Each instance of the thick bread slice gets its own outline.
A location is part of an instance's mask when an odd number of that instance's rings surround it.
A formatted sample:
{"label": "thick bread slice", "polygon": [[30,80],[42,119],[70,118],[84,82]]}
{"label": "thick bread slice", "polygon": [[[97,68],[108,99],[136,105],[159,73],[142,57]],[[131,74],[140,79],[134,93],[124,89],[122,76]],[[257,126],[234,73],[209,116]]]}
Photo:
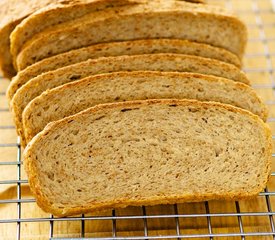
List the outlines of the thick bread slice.
{"label": "thick bread slice", "polygon": [[[29,59],[34,63],[45,58],[74,49],[98,43],[126,40],[164,38],[174,38],[185,39],[208,44],[226,49],[242,58],[247,40],[247,30],[244,24],[240,20],[229,14],[220,8],[206,5],[175,1],[151,1],[147,4],[138,4],[131,7],[124,7],[109,9],[85,15],[84,17],[55,26],[37,34],[26,43],[19,54],[17,61],[19,65],[24,64],[19,62]],[[15,36],[13,34],[10,41],[13,47],[15,44]],[[16,60],[18,53],[14,52],[13,55]]]}
{"label": "thick bread slice", "polygon": [[247,111],[227,105],[212,102],[208,103],[184,100],[152,100],[100,105],[78,114],[53,123],[49,125],[31,141],[24,153],[24,165],[28,174],[30,186],[39,206],[45,211],[58,216],[65,216],[123,207],[132,206],[181,203],[214,200],[240,200],[254,197],[266,187],[271,168],[271,132],[268,126],[258,117]]}
{"label": "thick bread slice", "polygon": [[66,84],[45,92],[28,104],[23,113],[23,127],[27,143],[49,123],[77,113],[88,108],[98,104],[136,100],[173,98],[176,99],[195,99],[203,101],[214,101],[229,104],[246,109],[266,120],[267,114],[267,108],[261,101],[254,90],[250,87],[244,84],[225,79],[212,76],[190,73],[162,72],[143,72],[124,72],[105,74],[94,76],[71,83]]}
{"label": "thick bread slice", "polygon": [[12,64],[12,58],[10,52],[10,43],[9,36],[16,26],[18,24],[26,17],[38,9],[42,7],[46,6],[55,1],[53,0],[1,0],[0,3],[0,62],[0,69],[2,70],[4,77],[10,78],[16,74],[16,72]]}
{"label": "thick bread slice", "polygon": [[11,110],[13,114],[17,131],[17,133],[22,137],[22,141],[24,144],[22,124],[22,114],[24,109],[30,101],[48,89],[52,88],[93,75],[103,73],[123,71],[136,71],[140,70],[165,71],[192,72],[213,75],[247,83],[249,83],[244,73],[239,69],[233,65],[224,63],[216,60],[189,55],[173,54],[150,54],[148,55],[142,55],[124,56],[103,58],[90,60],[62,68],[40,75],[37,77],[30,80],[17,91],[10,104]]}
{"label": "thick bread slice", "polygon": [[52,4],[43,8],[43,4],[39,10],[27,18],[17,26],[10,36],[13,38],[13,43],[11,46],[11,51],[14,55],[18,54],[22,47],[24,43],[34,35],[44,30],[49,27],[84,16],[85,15],[92,12],[95,12],[109,8],[127,5],[129,7],[128,5],[136,4],[139,0],[135,1],[136,0],[72,0],[68,1],[60,0],[59,1],[55,0],[56,1],[49,1],[53,3]]}
{"label": "thick bread slice", "polygon": [[[197,43],[178,39],[146,39],[142,40],[129,41],[121,42],[117,42],[98,44],[57,55],[43,60],[26,68],[18,73],[9,86],[7,93],[8,100],[10,101],[16,92],[20,87],[31,79],[43,73],[70,65],[76,63],[90,59],[102,57],[125,55],[129,55],[157,53],[173,53],[193,55],[204,57],[211,58],[233,64],[240,68],[241,64],[237,56],[223,49],[210,46],[211,45]],[[19,66],[20,69],[23,66]]]}

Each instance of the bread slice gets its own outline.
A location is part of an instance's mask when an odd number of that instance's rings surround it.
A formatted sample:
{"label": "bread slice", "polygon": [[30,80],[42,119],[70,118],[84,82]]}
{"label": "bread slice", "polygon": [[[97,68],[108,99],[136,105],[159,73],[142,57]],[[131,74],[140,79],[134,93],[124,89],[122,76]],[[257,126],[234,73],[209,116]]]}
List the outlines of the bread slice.
{"label": "bread slice", "polygon": [[[16,59],[18,65],[27,65],[21,62],[30,59],[34,63],[45,58],[75,49],[99,43],[126,40],[164,38],[176,38],[189,40],[204,43],[223,48],[235,54],[241,58],[243,54],[247,40],[247,30],[244,24],[239,20],[218,7],[214,6],[175,1],[151,1],[147,4],[138,4],[131,7],[124,7],[116,8],[85,15],[84,17],[55,26],[37,34],[27,41],[20,53],[13,52],[14,59]],[[15,33],[11,35],[11,44],[14,48],[16,41]]]}
{"label": "bread slice", "polygon": [[[20,87],[31,79],[43,73],[70,65],[76,63],[90,59],[102,57],[125,55],[145,54],[156,53],[173,53],[194,55],[211,58],[233,64],[240,68],[241,65],[240,60],[233,54],[223,49],[210,46],[211,45],[197,43],[178,39],[144,39],[140,40],[119,42],[106,43],[93,45],[85,48],[74,50],[48,58],[30,66],[18,73],[9,86],[7,93],[8,100],[10,101],[16,92]],[[19,66],[20,69],[23,66]]]}
{"label": "bread slice", "polygon": [[25,138],[27,143],[49,123],[77,113],[88,108],[98,104],[125,101],[137,100],[170,98],[181,99],[195,99],[203,101],[214,101],[229,104],[246,109],[258,115],[265,120],[267,116],[267,109],[252,88],[242,83],[238,83],[230,80],[212,76],[190,73],[164,72],[143,72],[124,72],[104,74],[86,78],[75,82],[66,84],[45,92],[41,95],[30,102],[25,109],[23,113],[23,126]]}
{"label": "bread slice", "polygon": [[50,124],[32,140],[24,153],[24,165],[29,178],[30,187],[40,207],[45,211],[58,216],[65,216],[123,207],[132,206],[167,204],[213,200],[240,200],[256,197],[258,193],[266,187],[271,168],[271,133],[269,127],[258,117],[247,111],[227,105],[212,102],[208,103],[184,100],[152,100],[100,105],[96,106],[78,114]]}
{"label": "bread slice", "polygon": [[14,117],[17,133],[22,137],[22,141],[24,143],[22,125],[22,114],[24,109],[30,101],[48,89],[52,88],[93,75],[103,73],[123,71],[136,71],[140,70],[163,71],[193,72],[223,77],[242,82],[249,83],[244,73],[242,72],[235,66],[211,59],[188,55],[174,54],[150,54],[148,55],[138,55],[113,57],[90,60],[55,70],[41,75],[29,81],[18,90],[11,101],[10,106]]}
{"label": "bread slice", "polygon": [[0,62],[0,69],[2,70],[4,77],[10,78],[16,74],[16,72],[12,64],[12,58],[10,52],[10,40],[9,38],[11,33],[18,24],[26,17],[35,11],[40,8],[48,5],[55,1],[51,0],[1,0],[0,3]]}

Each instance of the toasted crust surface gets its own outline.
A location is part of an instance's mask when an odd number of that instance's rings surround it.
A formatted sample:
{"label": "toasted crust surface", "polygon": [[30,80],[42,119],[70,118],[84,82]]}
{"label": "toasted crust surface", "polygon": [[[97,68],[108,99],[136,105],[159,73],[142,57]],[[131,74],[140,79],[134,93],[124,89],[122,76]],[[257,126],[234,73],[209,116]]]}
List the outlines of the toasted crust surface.
{"label": "toasted crust surface", "polygon": [[[38,204],[44,211],[52,213],[58,216],[66,216],[106,209],[145,205],[168,204],[214,200],[240,200],[254,197],[266,186],[271,168],[271,132],[268,126],[258,117],[247,111],[227,105],[210,102],[203,102],[184,100],[149,100],[100,105],[96,106],[78,114],[50,124],[32,140],[24,153],[24,163],[29,179],[31,189],[35,196]],[[177,143],[168,151],[164,150],[172,142]],[[166,154],[157,156],[161,148]],[[121,139],[124,145],[118,144],[117,139]],[[183,140],[187,134],[190,140]],[[178,125],[184,132],[177,130]],[[238,138],[232,138],[233,132]],[[81,177],[77,172],[81,168]],[[195,152],[199,153],[198,161]],[[190,117],[189,121],[183,120]],[[159,184],[155,187],[154,182]],[[218,127],[218,132],[214,134]],[[136,184],[131,185],[132,181]]]}

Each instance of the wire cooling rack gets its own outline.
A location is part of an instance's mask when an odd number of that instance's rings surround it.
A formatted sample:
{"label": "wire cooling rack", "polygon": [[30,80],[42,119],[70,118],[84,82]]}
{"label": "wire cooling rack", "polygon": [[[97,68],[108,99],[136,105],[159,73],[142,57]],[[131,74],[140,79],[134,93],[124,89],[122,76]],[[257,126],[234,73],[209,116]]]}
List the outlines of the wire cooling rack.
{"label": "wire cooling rack", "polygon": [[[8,85],[8,80],[1,78],[0,83],[0,239],[6,240],[15,239],[19,240],[28,239],[77,239],[81,238],[98,239],[275,239],[274,211],[275,207],[275,170],[273,169],[268,187],[261,193],[257,199],[251,201],[229,202],[211,202],[149,207],[136,207],[106,212],[99,214],[84,215],[70,218],[58,218],[42,212],[37,206],[29,190],[26,176],[21,159],[21,153],[20,142],[16,135],[5,97],[5,91]],[[272,11],[272,1],[268,0],[209,0],[208,2],[224,6],[236,12],[248,25],[250,34],[248,48],[245,58],[245,70],[258,93],[263,99],[270,109],[270,116],[268,120],[273,132],[273,137],[275,141],[275,78],[274,74],[275,54],[275,15]]]}

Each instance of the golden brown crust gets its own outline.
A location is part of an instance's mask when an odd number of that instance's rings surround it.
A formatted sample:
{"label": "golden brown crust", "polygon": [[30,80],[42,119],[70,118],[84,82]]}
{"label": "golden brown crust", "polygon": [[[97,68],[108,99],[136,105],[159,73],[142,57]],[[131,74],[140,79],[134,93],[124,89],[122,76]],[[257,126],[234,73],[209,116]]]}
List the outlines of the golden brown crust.
{"label": "golden brown crust", "polygon": [[15,22],[15,23],[10,24],[1,29],[0,30],[0,68],[2,72],[4,77],[10,79],[17,74],[15,70],[12,63],[12,57],[10,53],[10,47],[9,49],[10,43],[9,36],[12,31],[17,24],[19,22]]}
{"label": "golden brown crust", "polygon": [[[191,100],[179,100],[168,99],[164,100],[157,100],[137,101],[99,105],[84,111],[80,113],[50,124],[29,143],[27,148],[24,153],[24,162],[29,178],[30,186],[32,191],[36,197],[38,205],[44,210],[52,213],[58,216],[65,216],[74,215],[82,213],[86,213],[92,211],[98,211],[111,208],[122,208],[131,205],[135,206],[146,205],[167,204],[171,204],[185,202],[194,202],[211,200],[215,199],[220,200],[236,200],[249,199],[254,197],[266,187],[271,168],[271,150],[272,141],[270,128],[257,116],[247,111],[228,105],[212,102],[202,102]],[[35,159],[32,158],[33,154],[33,150],[38,142],[44,139],[48,134],[53,134],[55,130],[66,124],[71,120],[75,120],[82,117],[85,117],[85,114],[90,114],[101,110],[105,110],[122,107],[120,106],[132,108],[139,106],[150,105],[152,104],[173,104],[184,106],[189,105],[198,106],[206,108],[211,108],[213,107],[222,108],[228,111],[247,116],[257,122],[259,126],[264,129],[266,136],[266,142],[267,146],[266,155],[266,173],[265,171],[266,178],[262,185],[260,185],[254,189],[250,189],[250,192],[237,191],[234,193],[230,193],[222,195],[216,194],[192,195],[174,196],[166,197],[148,198],[144,200],[136,201],[130,201],[127,199],[123,199],[119,201],[110,202],[103,204],[87,204],[86,206],[63,209],[59,209],[53,208],[43,194],[43,190],[37,176],[39,172],[36,166]]]}

